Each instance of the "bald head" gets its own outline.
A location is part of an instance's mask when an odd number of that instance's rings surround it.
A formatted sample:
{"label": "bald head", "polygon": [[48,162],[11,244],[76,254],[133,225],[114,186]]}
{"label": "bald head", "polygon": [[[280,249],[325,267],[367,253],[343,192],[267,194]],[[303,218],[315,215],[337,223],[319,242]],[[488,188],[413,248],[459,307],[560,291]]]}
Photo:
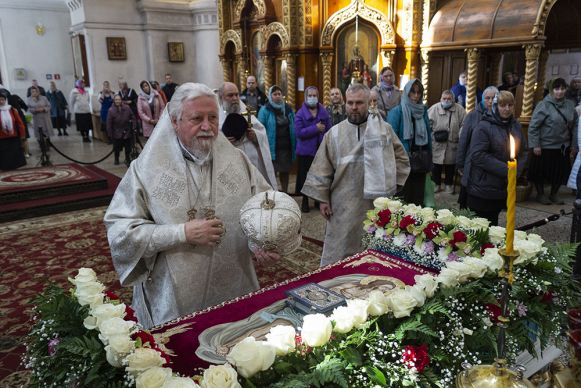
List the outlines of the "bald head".
{"label": "bald head", "polygon": [[256,76],[251,75],[247,77],[247,83],[246,85],[248,89],[249,90],[253,92],[256,90],[257,86]]}
{"label": "bald head", "polygon": [[226,113],[240,113],[240,108],[239,91],[237,86],[233,83],[229,82],[225,82],[223,86],[219,90],[219,97],[223,108]]}

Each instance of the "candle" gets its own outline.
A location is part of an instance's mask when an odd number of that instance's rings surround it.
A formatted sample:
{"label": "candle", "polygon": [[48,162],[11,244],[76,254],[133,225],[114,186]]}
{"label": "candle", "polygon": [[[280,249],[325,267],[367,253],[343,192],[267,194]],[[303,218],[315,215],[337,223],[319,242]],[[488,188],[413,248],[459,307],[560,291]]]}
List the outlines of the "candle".
{"label": "candle", "polygon": [[513,253],[514,247],[513,248],[514,240],[515,217],[516,203],[516,185],[517,163],[515,156],[515,141],[512,135],[510,135],[510,159],[508,162],[508,176],[507,193],[506,240],[506,252],[509,256]]}
{"label": "candle", "polygon": [[358,43],[358,15],[356,15],[356,27],[355,25],[356,29],[355,32],[356,32],[355,36],[356,40],[356,46]]}

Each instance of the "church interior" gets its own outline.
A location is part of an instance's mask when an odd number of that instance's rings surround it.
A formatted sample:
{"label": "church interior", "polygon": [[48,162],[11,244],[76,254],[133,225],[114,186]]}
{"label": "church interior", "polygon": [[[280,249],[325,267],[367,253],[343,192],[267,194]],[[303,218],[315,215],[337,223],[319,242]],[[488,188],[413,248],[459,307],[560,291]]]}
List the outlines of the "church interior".
{"label": "church interior", "polygon": [[[581,128],[581,1],[575,0],[0,0],[0,143],[12,134],[12,123],[22,122],[27,134],[17,141],[24,162],[0,172],[0,387],[35,386],[238,387],[472,387],[572,387],[581,385],[581,255],[581,204],[577,174]],[[334,236],[332,218],[359,206],[369,172],[334,179],[332,174],[351,163],[368,166],[365,136],[328,171],[316,176],[324,144],[335,152],[330,139],[341,123],[330,124],[320,136],[306,168],[298,147],[300,111],[319,115],[308,103],[309,91],[315,88],[319,109],[333,113],[333,90],[340,90],[344,123],[362,125],[351,120],[348,96],[365,89],[369,118],[378,116],[368,99],[371,88],[380,98],[386,69],[394,75],[388,90],[401,92],[401,107],[419,83],[429,136],[434,159],[439,142],[432,112],[447,92],[461,85],[461,98],[451,93],[466,125],[471,114],[485,121],[485,95],[492,86],[496,92],[492,116],[505,89],[512,96],[510,122],[522,137],[524,160],[510,153],[511,128],[503,132],[504,157],[488,163],[502,165],[502,198],[495,222],[458,202],[464,189],[464,166],[433,161],[433,167],[451,165],[453,175],[429,172],[421,177],[424,202],[414,205],[403,202],[404,183],[393,184],[393,191],[369,199],[348,235],[356,234],[359,248],[323,266],[325,250],[343,240]],[[216,243],[199,250],[213,264],[222,248],[232,260],[232,279],[216,273],[224,268],[200,263],[200,272],[183,273],[167,258],[187,242],[182,230],[179,243],[156,242],[171,235],[152,232],[145,249],[125,240],[136,225],[112,237],[114,205],[128,181],[141,183],[138,197],[149,207],[161,197],[175,204],[162,209],[172,214],[186,184],[170,161],[158,161],[161,176],[140,182],[138,169],[165,139],[159,133],[165,118],[194,177],[195,202],[205,195],[206,174],[179,134],[180,127],[169,107],[181,84],[202,83],[215,93],[221,115],[229,115],[226,91],[233,87],[250,132],[265,132],[253,143],[265,170],[271,162],[278,197],[248,195],[259,210],[245,230],[243,211],[236,206]],[[570,121],[557,106],[551,117],[564,121],[568,140],[554,153],[567,160],[559,200],[540,201],[542,191],[531,176],[537,147],[530,144],[539,129],[539,108],[553,93],[554,80],[563,80],[573,101]],[[276,227],[278,240],[298,236],[300,244],[276,258],[262,255],[277,244],[259,241],[259,252],[247,246],[253,280],[260,286],[191,310],[181,307],[177,292],[207,281],[205,291],[191,298],[207,299],[208,290],[241,281],[248,274],[237,264],[243,254],[221,242],[233,235],[249,239]],[[14,95],[30,106],[32,87],[43,96],[61,91],[65,102],[63,134],[49,103],[46,114],[53,118],[51,135],[38,125],[37,112],[31,108],[5,126],[4,101],[15,109]],[[144,100],[153,117],[145,120],[141,108],[134,107],[125,149],[114,140],[106,112],[116,108],[115,95],[126,105],[124,90]],[[216,215],[245,195],[240,163],[256,164],[249,154],[220,176],[215,163],[209,179],[236,193],[230,202],[208,196]],[[414,143],[406,150],[406,129],[398,131],[390,120],[391,109],[376,125],[389,130],[377,144],[402,147],[410,175]],[[158,281],[159,262],[168,267],[164,287],[179,290],[152,303],[149,283]],[[286,170],[276,161],[281,123],[294,147]],[[145,303],[153,316],[170,305],[179,306],[175,315],[146,324],[136,303]],[[77,90],[87,97],[88,127],[86,135],[71,99]],[[334,192],[356,181],[358,185],[330,215],[324,211]],[[307,197],[300,189],[329,180],[328,199]],[[264,118],[267,107],[277,107],[276,90],[282,94],[282,115],[275,110],[274,135]],[[144,270],[139,280],[121,270],[136,248],[142,257],[131,271]],[[255,107],[245,99],[252,77],[265,102]],[[246,152],[229,137],[220,136],[231,155]],[[145,224],[157,225],[158,210],[144,209]],[[167,100],[154,118],[154,97],[163,95]],[[195,210],[179,224],[197,220]],[[82,301],[87,288],[95,300]],[[445,129],[452,135],[452,113]],[[456,129],[461,144],[462,124]],[[146,254],[164,244],[152,257]],[[193,251],[201,246],[187,241]]]}

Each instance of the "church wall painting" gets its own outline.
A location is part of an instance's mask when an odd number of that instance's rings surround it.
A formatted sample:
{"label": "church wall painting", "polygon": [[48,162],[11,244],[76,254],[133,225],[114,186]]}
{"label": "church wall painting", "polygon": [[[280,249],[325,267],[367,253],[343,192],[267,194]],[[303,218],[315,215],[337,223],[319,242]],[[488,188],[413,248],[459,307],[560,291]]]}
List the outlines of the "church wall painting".
{"label": "church wall painting", "polygon": [[258,30],[252,37],[251,60],[251,68],[253,73],[256,77],[258,85],[261,90],[264,90],[264,64],[260,52],[263,42],[263,34]]}
{"label": "church wall painting", "polygon": [[[351,75],[356,65],[354,49],[358,41],[360,61],[359,62],[359,70],[362,74],[366,65],[370,76],[369,86],[371,87],[377,83],[378,64],[379,42],[378,35],[375,29],[364,23],[363,24],[360,18],[356,40],[356,33],[355,22],[340,30],[336,39],[336,59],[335,63],[336,69],[336,83],[341,89],[344,92],[351,81]],[[347,65],[346,72],[343,64]]]}

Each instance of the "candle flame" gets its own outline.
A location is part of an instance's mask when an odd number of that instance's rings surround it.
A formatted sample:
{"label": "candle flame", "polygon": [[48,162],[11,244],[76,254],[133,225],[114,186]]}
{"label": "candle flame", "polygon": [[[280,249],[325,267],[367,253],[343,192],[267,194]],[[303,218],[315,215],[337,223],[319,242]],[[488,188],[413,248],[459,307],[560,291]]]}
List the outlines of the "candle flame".
{"label": "candle flame", "polygon": [[510,136],[510,158],[511,160],[515,159],[515,150],[516,146],[515,145],[515,141],[512,135],[508,135]]}

